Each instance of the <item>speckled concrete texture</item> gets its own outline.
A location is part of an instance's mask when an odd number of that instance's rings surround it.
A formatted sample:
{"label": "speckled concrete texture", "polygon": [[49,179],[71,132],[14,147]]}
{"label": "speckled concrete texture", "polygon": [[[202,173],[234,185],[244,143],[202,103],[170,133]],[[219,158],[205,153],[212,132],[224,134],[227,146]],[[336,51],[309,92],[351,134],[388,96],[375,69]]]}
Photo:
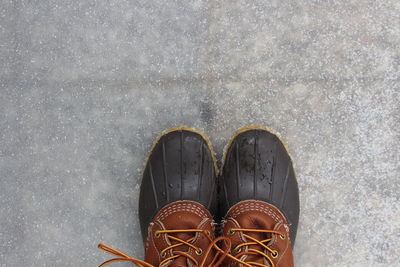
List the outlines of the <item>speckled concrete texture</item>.
{"label": "speckled concrete texture", "polygon": [[0,8],[0,266],[95,266],[109,257],[96,249],[97,242],[103,242],[139,258],[144,257],[137,215],[139,185],[143,162],[154,138],[163,130],[178,125],[192,126],[208,133],[220,157],[224,145],[234,130],[249,124],[263,125],[275,130],[286,140],[293,157],[301,194],[301,216],[295,251],[296,266],[398,266],[400,231],[400,3],[396,0],[319,0],[177,1],[155,0],[99,1],[1,0]]}

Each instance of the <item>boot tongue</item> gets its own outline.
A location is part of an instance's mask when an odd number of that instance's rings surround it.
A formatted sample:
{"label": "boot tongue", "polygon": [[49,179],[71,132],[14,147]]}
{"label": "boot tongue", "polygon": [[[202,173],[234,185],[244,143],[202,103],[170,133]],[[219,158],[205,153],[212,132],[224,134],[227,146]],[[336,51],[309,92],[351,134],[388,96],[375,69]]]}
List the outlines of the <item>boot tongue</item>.
{"label": "boot tongue", "polygon": [[[249,211],[241,214],[236,219],[240,225],[241,228],[251,229],[266,230],[273,230],[275,225],[274,220],[269,216],[260,212],[253,211]],[[268,233],[252,232],[244,232],[242,233],[254,238],[259,241],[272,238],[272,234]],[[248,262],[256,262],[262,264],[268,264],[263,256],[255,255],[244,255],[242,259]],[[256,245],[252,245],[248,246],[248,249],[252,249],[266,253],[265,252],[265,248],[258,244]],[[253,240],[243,237],[248,242],[253,242]]]}
{"label": "boot tongue", "polygon": [[[173,213],[162,220],[162,222],[166,230],[177,230],[194,229],[198,229],[201,222],[203,218],[193,213],[183,212],[178,212]],[[182,256],[175,259],[172,263],[168,264],[168,266],[173,267],[184,267],[188,266],[188,258]],[[171,233],[167,234],[185,241],[195,236],[196,232],[180,232],[178,233]],[[186,252],[191,248],[186,245],[182,245],[173,249],[175,251],[181,251]],[[170,239],[171,244],[176,244],[180,242]]]}

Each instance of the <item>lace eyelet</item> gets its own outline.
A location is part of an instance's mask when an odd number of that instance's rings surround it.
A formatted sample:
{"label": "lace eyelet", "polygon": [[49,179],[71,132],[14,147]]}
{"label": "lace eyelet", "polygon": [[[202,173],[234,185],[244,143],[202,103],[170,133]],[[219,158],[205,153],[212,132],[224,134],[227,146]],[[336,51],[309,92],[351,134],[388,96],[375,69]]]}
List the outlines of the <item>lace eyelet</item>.
{"label": "lace eyelet", "polygon": [[156,238],[159,238],[161,235],[157,230],[154,235]]}
{"label": "lace eyelet", "polygon": [[163,252],[160,254],[161,258],[165,258],[166,256],[166,252]]}
{"label": "lace eyelet", "polygon": [[207,230],[205,230],[205,234],[209,236],[211,236],[211,232]]}
{"label": "lace eyelet", "polygon": [[196,254],[200,256],[201,254],[202,256],[203,251],[200,247],[199,249],[195,251]]}
{"label": "lace eyelet", "polygon": [[233,235],[234,233],[235,232],[231,229],[230,228],[227,232],[228,235]]}
{"label": "lace eyelet", "polygon": [[234,251],[236,254],[240,253],[242,251],[241,248],[235,248]]}
{"label": "lace eyelet", "polygon": [[278,252],[279,251],[275,250],[271,253],[271,255],[273,258],[277,258],[278,256]]}
{"label": "lace eyelet", "polygon": [[286,236],[284,235],[279,235],[282,240],[285,240],[286,238]]}

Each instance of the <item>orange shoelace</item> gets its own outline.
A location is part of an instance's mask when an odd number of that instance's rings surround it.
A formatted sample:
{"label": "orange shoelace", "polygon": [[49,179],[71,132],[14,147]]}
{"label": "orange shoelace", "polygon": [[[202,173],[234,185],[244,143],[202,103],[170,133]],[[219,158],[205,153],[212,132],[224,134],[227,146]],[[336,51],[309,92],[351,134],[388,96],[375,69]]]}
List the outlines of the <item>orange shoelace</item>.
{"label": "orange shoelace", "polygon": [[[207,266],[217,266],[222,263],[225,257],[227,256],[231,246],[231,242],[228,238],[224,237],[220,237],[212,240],[208,231],[197,229],[187,229],[183,230],[160,230],[155,232],[155,235],[159,236],[162,234],[166,234],[167,239],[176,241],[177,243],[167,247],[160,252],[161,257],[165,257],[167,252],[171,249],[173,255],[169,257],[164,259],[159,265],[160,266],[169,261],[177,258],[182,256],[188,258],[193,262],[195,266],[204,267],[207,259],[212,249],[216,249],[216,253],[211,263]],[[178,233],[185,233],[183,232],[202,233],[209,239],[210,243],[205,252],[202,261],[199,265],[197,260],[192,256],[186,252],[180,251],[174,251],[173,249],[177,247],[185,245],[190,247],[194,249],[197,255],[202,255],[203,253],[202,249],[197,247],[191,243],[196,237],[192,237],[187,240],[182,240],[169,234]],[[131,262],[141,267],[156,267],[144,261],[133,258],[111,247],[101,243],[98,246],[99,249],[107,253],[117,257],[103,263],[98,267],[102,267],[114,262]],[[228,246],[224,250],[218,247],[217,243],[222,240],[226,241]]]}
{"label": "orange shoelace", "polygon": [[[265,250],[270,252],[273,258],[278,258],[278,251],[271,249],[267,244],[273,239],[271,238],[262,240],[258,240],[248,235],[243,233],[243,235],[247,240],[251,240],[253,242],[245,242],[240,244],[236,246],[234,250],[239,253],[237,255],[233,256],[229,254],[228,257],[244,266],[251,267],[255,266],[264,267],[276,267],[273,261],[269,255],[262,251],[250,248],[246,251],[241,252],[241,248],[247,246],[257,245],[262,246]],[[248,229],[244,228],[233,228],[228,231],[228,235],[238,231],[245,232],[254,232],[279,235],[279,237],[283,240],[286,238],[285,233],[273,230]],[[266,259],[270,265],[266,265],[255,262],[245,262],[239,258],[244,255],[257,255]]]}

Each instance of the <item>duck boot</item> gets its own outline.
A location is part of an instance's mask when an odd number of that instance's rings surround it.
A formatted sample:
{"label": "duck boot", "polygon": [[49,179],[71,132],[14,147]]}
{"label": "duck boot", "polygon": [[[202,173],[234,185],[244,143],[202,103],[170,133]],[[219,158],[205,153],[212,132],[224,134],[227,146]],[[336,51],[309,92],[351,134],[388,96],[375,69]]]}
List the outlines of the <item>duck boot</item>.
{"label": "duck boot", "polygon": [[295,240],[299,216],[299,198],[298,187],[291,159],[284,145],[276,135],[261,127],[246,127],[237,132],[225,148],[221,179],[219,207],[221,214],[225,214],[222,226],[222,235],[230,239],[232,247],[229,257],[225,258],[223,266],[264,266],[289,267],[294,265],[292,251]]}
{"label": "duck boot", "polygon": [[139,266],[169,266],[174,267],[219,265],[221,253],[216,249],[215,228],[213,217],[217,210],[217,190],[216,177],[217,173],[216,162],[211,144],[206,136],[200,132],[186,127],[179,127],[167,131],[156,139],[146,163],[141,184],[139,202],[139,216],[142,236],[145,246],[145,261],[134,259],[116,250],[102,244],[99,248],[118,257],[105,263],[116,261],[129,261],[135,263]]}

